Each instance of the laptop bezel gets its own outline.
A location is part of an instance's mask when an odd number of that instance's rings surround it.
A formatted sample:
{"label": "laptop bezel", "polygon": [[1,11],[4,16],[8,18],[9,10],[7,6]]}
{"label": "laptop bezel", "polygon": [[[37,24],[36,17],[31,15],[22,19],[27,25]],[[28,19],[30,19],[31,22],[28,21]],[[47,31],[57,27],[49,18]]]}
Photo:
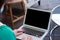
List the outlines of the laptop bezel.
{"label": "laptop bezel", "polygon": [[[27,9],[25,13],[23,24],[23,27],[27,26],[25,27],[35,30],[43,32],[48,32],[50,27],[51,15],[51,11],[39,9],[33,8],[27,8]],[[47,29],[40,28],[33,26],[25,24],[25,22],[27,11],[29,9],[38,10],[39,11],[50,12],[50,16]],[[29,26],[30,27],[28,27],[28,26]]]}

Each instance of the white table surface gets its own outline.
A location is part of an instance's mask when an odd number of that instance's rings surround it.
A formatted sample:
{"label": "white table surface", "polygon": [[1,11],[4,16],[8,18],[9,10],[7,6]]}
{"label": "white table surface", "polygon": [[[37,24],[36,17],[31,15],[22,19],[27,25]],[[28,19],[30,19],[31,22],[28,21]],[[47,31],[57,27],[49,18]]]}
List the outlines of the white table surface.
{"label": "white table surface", "polygon": [[52,19],[56,24],[60,26],[60,14],[52,14]]}

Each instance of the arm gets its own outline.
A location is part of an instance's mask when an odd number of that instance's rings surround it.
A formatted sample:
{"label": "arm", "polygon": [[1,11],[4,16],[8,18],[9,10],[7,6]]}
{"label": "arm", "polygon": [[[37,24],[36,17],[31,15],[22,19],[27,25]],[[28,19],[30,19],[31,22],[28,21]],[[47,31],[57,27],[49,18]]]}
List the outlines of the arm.
{"label": "arm", "polygon": [[20,35],[25,31],[21,29],[20,30],[16,29],[14,30],[13,30],[15,35],[17,36]]}
{"label": "arm", "polygon": [[[16,29],[15,29],[14,32],[16,36],[20,35],[25,31],[21,29],[20,30]],[[22,40],[32,40],[32,37],[30,36],[26,37],[23,37]],[[19,40],[21,39],[16,39]]]}

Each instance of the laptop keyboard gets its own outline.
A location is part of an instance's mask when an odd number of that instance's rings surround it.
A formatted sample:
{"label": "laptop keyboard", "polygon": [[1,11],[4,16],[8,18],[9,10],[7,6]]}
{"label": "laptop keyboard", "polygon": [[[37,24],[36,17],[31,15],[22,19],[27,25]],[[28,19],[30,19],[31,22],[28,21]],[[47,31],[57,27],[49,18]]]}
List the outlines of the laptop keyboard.
{"label": "laptop keyboard", "polygon": [[28,34],[33,36],[40,37],[45,33],[43,32],[42,32],[34,30],[27,28],[23,27],[22,29],[24,30],[24,33]]}

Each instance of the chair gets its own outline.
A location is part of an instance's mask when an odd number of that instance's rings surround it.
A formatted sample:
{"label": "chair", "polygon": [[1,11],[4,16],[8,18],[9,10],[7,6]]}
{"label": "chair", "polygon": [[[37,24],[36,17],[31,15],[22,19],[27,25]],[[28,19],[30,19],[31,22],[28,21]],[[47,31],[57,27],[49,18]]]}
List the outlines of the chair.
{"label": "chair", "polygon": [[[11,26],[12,29],[14,29],[15,25],[14,25],[17,21],[21,20],[24,17],[24,14],[25,14],[25,6],[24,6],[24,1],[23,0],[10,0],[4,3],[6,3],[6,7],[8,8],[6,9],[6,13],[4,14],[5,15],[5,21],[7,25]],[[15,4],[20,3],[23,9],[24,14],[20,16],[21,13],[16,13],[17,9],[16,8],[14,9],[12,6],[12,5],[15,5]],[[17,5],[18,6],[18,5]],[[15,10],[16,9],[16,10]],[[18,10],[19,11],[19,10]],[[14,13],[15,12],[15,13]]]}

